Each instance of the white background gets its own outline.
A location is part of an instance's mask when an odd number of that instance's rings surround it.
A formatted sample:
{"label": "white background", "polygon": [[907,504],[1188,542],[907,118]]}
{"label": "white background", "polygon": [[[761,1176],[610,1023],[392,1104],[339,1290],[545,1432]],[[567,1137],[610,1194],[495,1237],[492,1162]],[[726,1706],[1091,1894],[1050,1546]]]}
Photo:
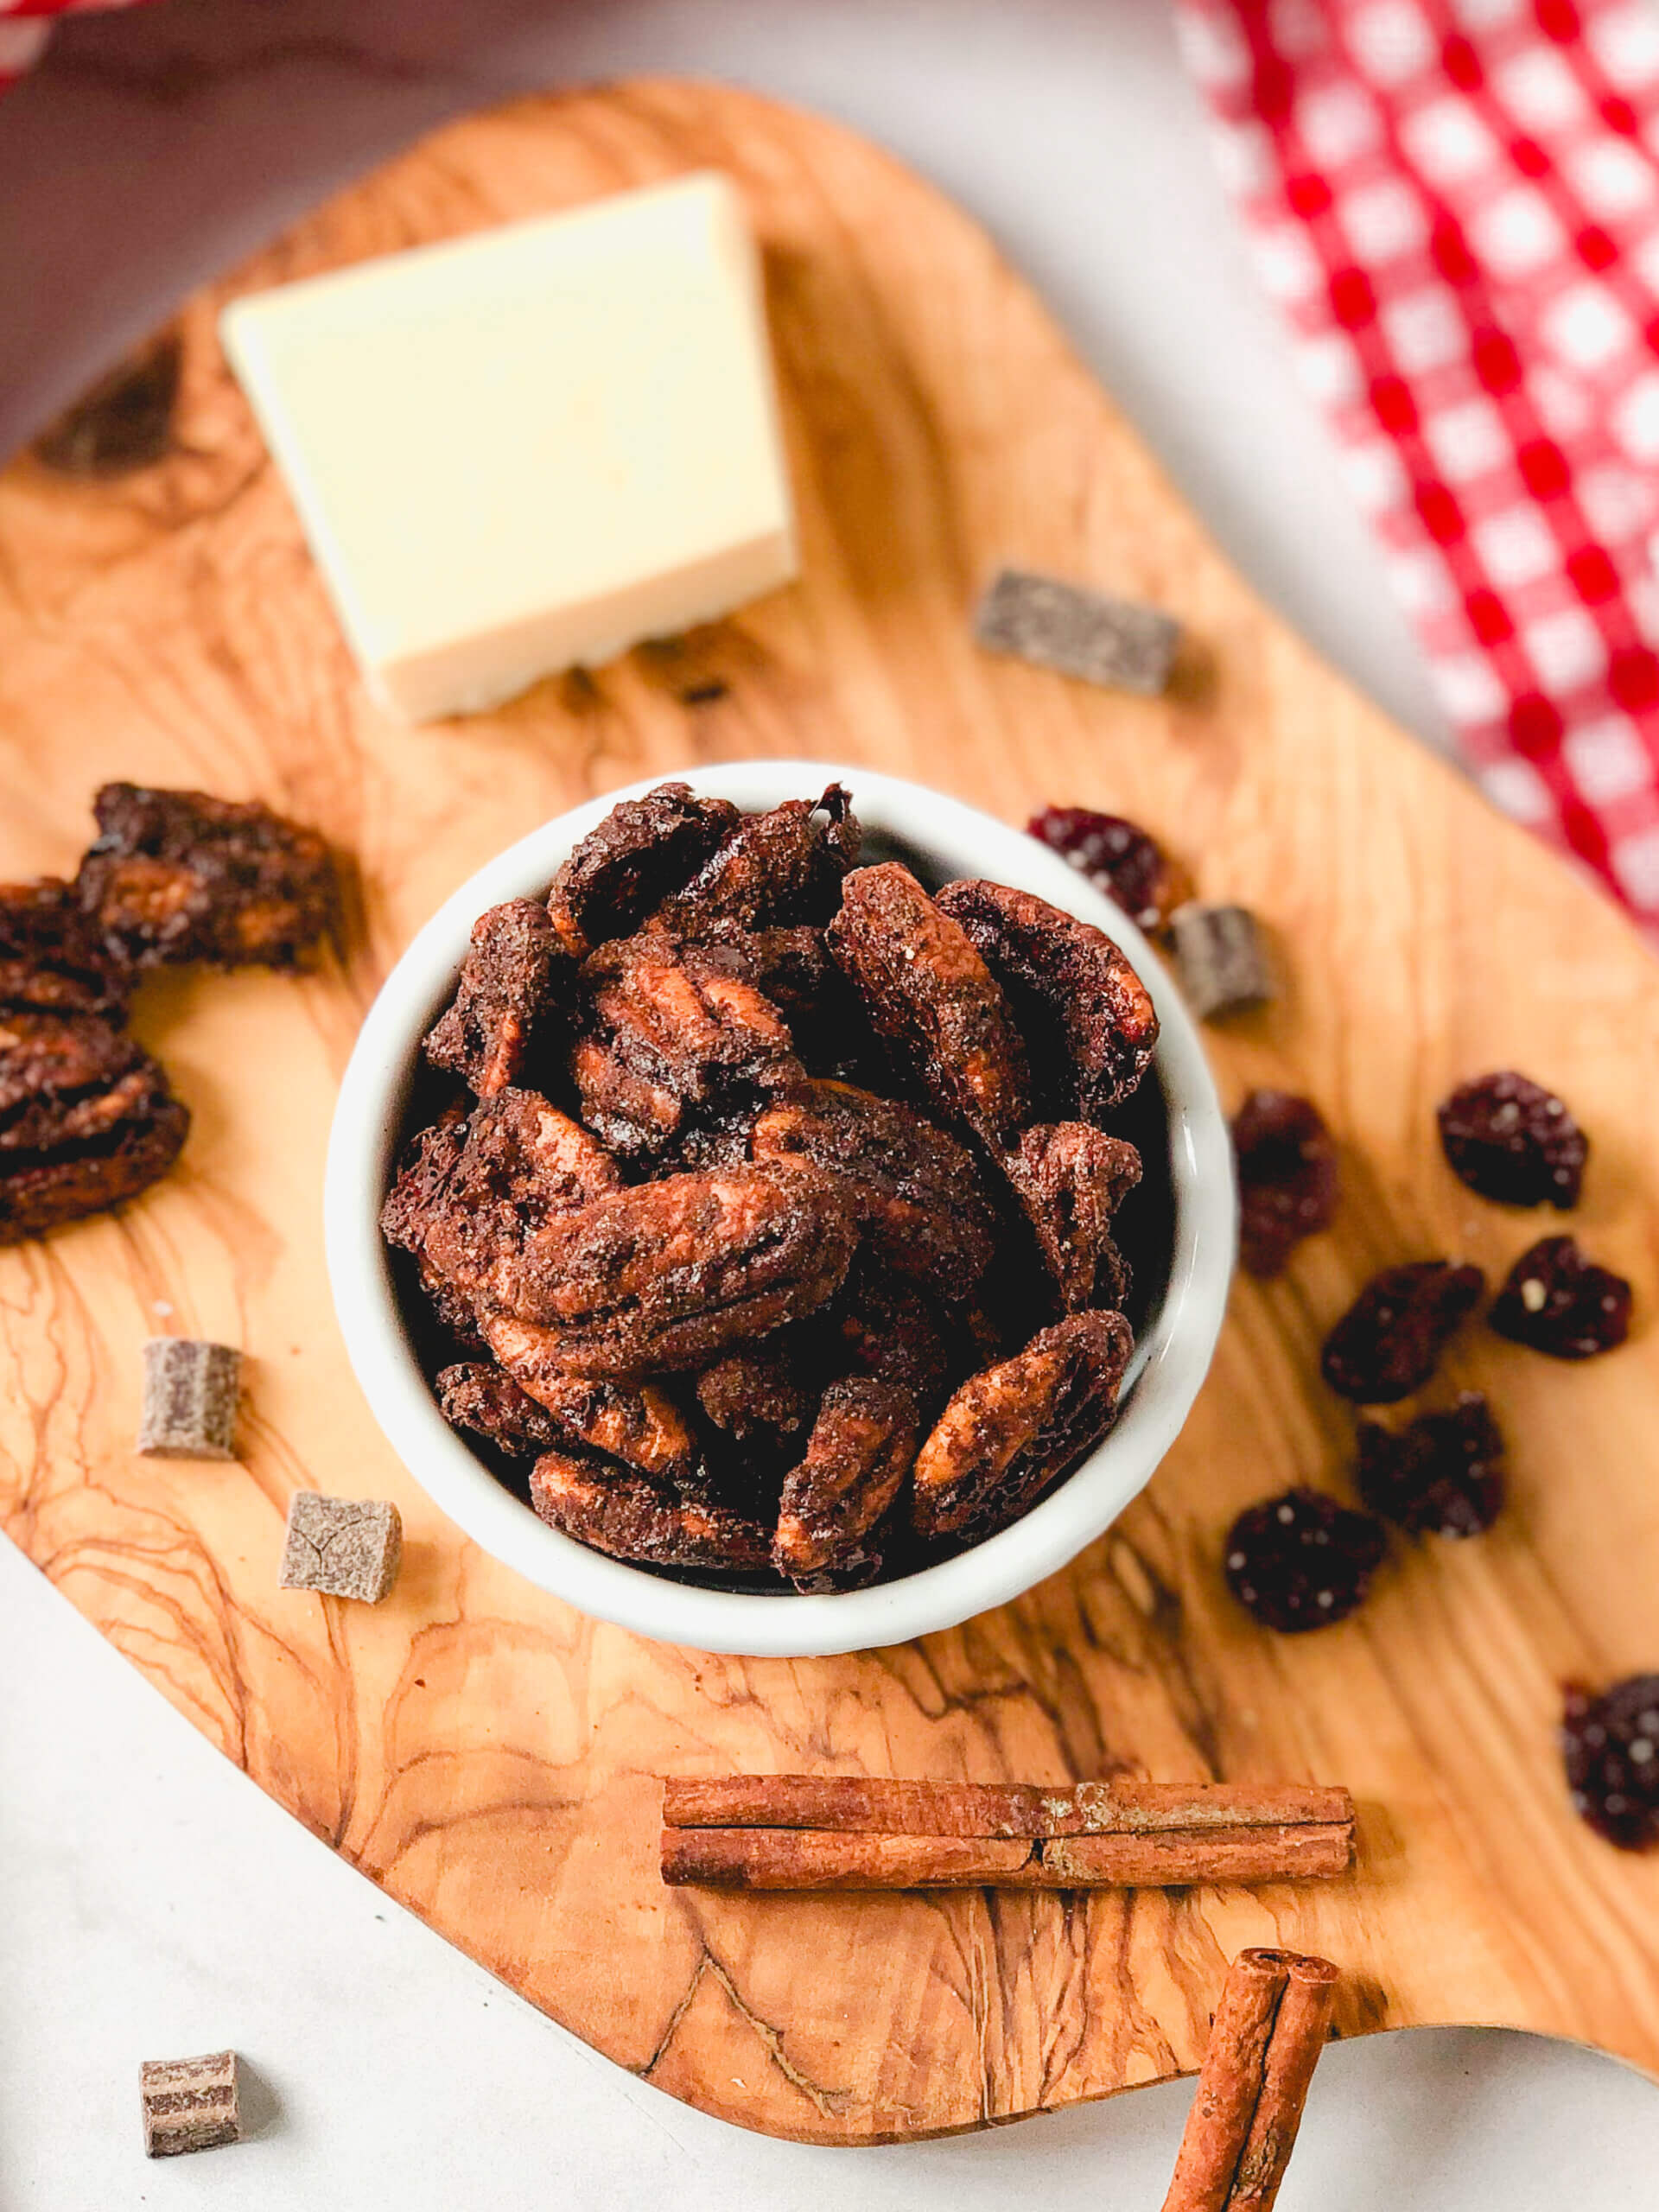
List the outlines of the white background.
{"label": "white background", "polygon": [[[671,2199],[676,2212],[809,2212],[844,2199],[875,2212],[1001,2212],[1010,2202],[1128,2212],[1161,2202],[1189,2092],[1179,2084],[987,2135],[899,2150],[824,2153],[773,2144],[711,2123],[596,2059],[370,1888],[228,1767],[10,1549],[0,1548],[0,2211],[118,2212],[137,2204],[359,2212],[543,2212],[549,2201],[600,2212]],[[532,85],[639,68],[725,75],[836,111],[906,154],[975,210],[1037,281],[1238,563],[1325,651],[1422,736],[1440,734],[1421,669],[1312,410],[1300,400],[1218,188],[1160,0],[617,0],[607,5],[330,0],[317,98],[299,99],[289,60],[182,92],[171,108],[138,99],[117,132],[109,74],[67,71],[21,95],[9,149],[0,111],[0,206],[32,201],[50,153],[76,164],[85,238],[54,250],[58,351],[31,340],[28,367],[40,397],[149,321],[190,277],[251,245],[329,179],[443,110]],[[1286,2212],[1651,2211],[1659,2168],[1659,2091],[1603,2059],[1512,2036],[1437,2033],[1372,2038],[1326,2055],[1282,2203]],[[257,2139],[232,2150],[149,2166],[141,2157],[135,2080],[140,2057],[191,2054],[232,2044],[252,2067]],[[18,301],[31,241],[0,238],[0,296]],[[420,70],[376,71],[364,53],[407,54],[416,41]],[[188,5],[155,16],[162,41],[193,21]],[[122,245],[161,209],[140,258]],[[284,0],[289,33],[319,7]],[[137,17],[118,29],[128,56],[141,51]],[[241,10],[270,39],[276,14]]]}

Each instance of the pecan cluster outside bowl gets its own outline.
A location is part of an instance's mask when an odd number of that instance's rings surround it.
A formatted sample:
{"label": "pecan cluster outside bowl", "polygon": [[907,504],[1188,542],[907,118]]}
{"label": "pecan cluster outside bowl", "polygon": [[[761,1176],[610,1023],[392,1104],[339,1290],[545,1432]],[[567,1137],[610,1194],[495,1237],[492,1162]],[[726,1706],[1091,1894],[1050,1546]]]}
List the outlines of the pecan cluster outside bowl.
{"label": "pecan cluster outside bowl", "polygon": [[958,1554],[893,1580],[832,1592],[715,1589],[631,1566],[588,1548],[541,1520],[445,1421],[422,1362],[420,1317],[404,1312],[378,1215],[418,1107],[422,1040],[453,994],[475,918],[504,899],[542,896],[563,861],[620,799],[644,796],[661,778],[607,794],[533,830],[465,882],[411,941],[372,1007],[345,1074],[331,1134],[324,1202],[327,1261],[337,1314],[356,1376],[389,1442],[429,1497],[487,1552],[583,1611],[664,1642],[751,1656],[814,1656],[883,1646],[949,1627],[1025,1592],[1098,1536],[1145,1485],[1182,1427],[1211,1361],[1235,1258],[1236,1199],[1230,1141],[1196,1028],[1158,959],[1133,923],[1065,861],[1020,831],[929,788],[851,766],[781,760],[681,772],[697,791],[760,810],[837,779],[849,789],[865,832],[866,860],[901,859],[931,890],[959,878],[982,879],[1035,893],[1112,935],[1150,988],[1160,1025],[1141,1130],[1147,1173],[1130,1311],[1137,1341],[1113,1427],[1073,1471],[1017,1522]]}

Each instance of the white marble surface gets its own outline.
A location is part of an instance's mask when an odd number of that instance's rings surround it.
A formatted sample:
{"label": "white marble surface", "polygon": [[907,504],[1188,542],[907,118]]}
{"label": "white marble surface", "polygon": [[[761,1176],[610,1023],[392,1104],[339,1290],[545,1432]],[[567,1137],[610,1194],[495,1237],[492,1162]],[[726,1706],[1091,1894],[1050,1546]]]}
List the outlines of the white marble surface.
{"label": "white marble surface", "polygon": [[[1316,418],[1296,393],[1215,180],[1160,0],[167,0],[130,17],[73,26],[42,74],[0,109],[0,448],[17,438],[197,276],[251,246],[290,212],[441,116],[525,86],[644,68],[721,74],[819,105],[893,144],[980,213],[1041,286],[1238,563],[1337,662],[1427,738],[1440,725]],[[361,2212],[539,2211],[550,2201],[601,2212],[672,2196],[677,2212],[813,2211],[833,2191],[878,2212],[1027,2203],[1129,2211],[1160,2202],[1188,2097],[1179,2085],[977,2138],[893,2151],[817,2153],[744,2136],[694,2114],[595,2058],[387,1902],[269,1805],[130,1672],[13,1552],[0,1550],[0,2212],[124,2212],[127,2206],[211,2203],[220,2212],[312,2206]],[[1436,2032],[1338,2046],[1320,2068],[1284,2212],[1638,2212],[1659,2197],[1659,2091],[1605,2060],[1518,2037]],[[236,2044],[257,2072],[257,2139],[234,2150],[151,2167],[141,2158],[135,2084],[139,2058]]]}

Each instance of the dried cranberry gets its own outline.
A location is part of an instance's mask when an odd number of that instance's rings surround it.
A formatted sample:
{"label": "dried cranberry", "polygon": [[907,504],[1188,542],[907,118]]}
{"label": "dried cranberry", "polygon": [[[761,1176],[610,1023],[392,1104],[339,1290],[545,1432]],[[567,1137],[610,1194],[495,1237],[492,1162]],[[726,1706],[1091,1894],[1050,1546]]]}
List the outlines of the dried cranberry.
{"label": "dried cranberry", "polygon": [[1330,1333],[1322,1353],[1321,1371],[1329,1387],[1343,1396],[1361,1404],[1391,1403],[1408,1396],[1430,1379],[1447,1340],[1482,1295],[1485,1281],[1479,1268],[1434,1260],[1389,1268],[1375,1276]]}
{"label": "dried cranberry", "polygon": [[1496,1519],[1503,1498],[1503,1440],[1484,1395],[1465,1392],[1452,1410],[1425,1414],[1396,1435],[1374,1422],[1362,1423],[1359,1432],[1358,1488],[1367,1507],[1414,1535],[1431,1533],[1459,1538],[1484,1533]]}
{"label": "dried cranberry", "polygon": [[1562,1099],[1515,1071],[1503,1071],[1465,1084],[1452,1093],[1438,1109],[1440,1139],[1449,1165],[1469,1187],[1489,1199],[1520,1207],[1548,1203],[1563,1211],[1578,1204],[1588,1147],[1586,1140]]}
{"label": "dried cranberry", "polygon": [[1226,1580],[1233,1595],[1257,1623],[1288,1635],[1318,1629],[1347,1618],[1363,1600],[1386,1551],[1385,1534],[1380,1522],[1310,1489],[1300,1486],[1245,1510],[1232,1525],[1224,1553]]}
{"label": "dried cranberry", "polygon": [[1270,1277],[1281,1272],[1296,1243],[1330,1224],[1338,1190],[1336,1147],[1317,1109],[1308,1099],[1276,1090],[1261,1090],[1249,1093],[1231,1126],[1240,1184],[1241,1259],[1247,1270],[1258,1277]]}
{"label": "dried cranberry", "polygon": [[1574,1810],[1599,1834],[1624,1849],[1638,1850],[1659,1844],[1659,1674],[1626,1677],[1598,1697],[1574,1686],[1565,1693],[1561,1738],[1563,1760]]}
{"label": "dried cranberry", "polygon": [[1519,1257],[1501,1289],[1488,1316],[1491,1328],[1510,1339],[1562,1360],[1589,1358],[1624,1343],[1629,1332],[1633,1293],[1628,1281],[1587,1260],[1572,1236],[1558,1236],[1541,1239]]}
{"label": "dried cranberry", "polygon": [[1109,896],[1141,928],[1153,934],[1163,931],[1173,911],[1192,896],[1192,886],[1183,869],[1167,857],[1149,834],[1127,818],[1081,808],[1047,807],[1032,817],[1027,832],[1059,854]]}

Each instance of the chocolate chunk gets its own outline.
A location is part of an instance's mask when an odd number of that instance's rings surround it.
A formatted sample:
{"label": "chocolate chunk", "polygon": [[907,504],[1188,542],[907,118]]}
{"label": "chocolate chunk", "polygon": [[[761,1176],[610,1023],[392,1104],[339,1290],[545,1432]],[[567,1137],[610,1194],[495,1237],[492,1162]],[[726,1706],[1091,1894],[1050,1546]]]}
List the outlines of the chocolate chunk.
{"label": "chocolate chunk", "polygon": [[323,838],[257,802],[234,803],[193,791],[147,789],[115,782],[100,789],[93,804],[100,834],[81,861],[75,887],[82,906],[105,938],[139,965],[191,962],[291,967],[321,939],[336,913],[337,894],[332,860]]}
{"label": "chocolate chunk", "polygon": [[182,352],[179,332],[169,328],[117,363],[40,434],[31,448],[35,458],[48,468],[70,476],[97,479],[121,476],[149,466],[163,458],[171,448],[173,419],[181,376]]}
{"label": "chocolate chunk", "polygon": [[1133,1333],[1119,1313],[1088,1313],[1070,1317],[1035,1336],[1021,1352],[969,1378],[953,1395],[916,1459],[913,1511],[917,1530],[926,1538],[950,1535],[978,1539],[1015,1520],[1105,1433],[1116,1412],[1118,1390],[1133,1348]]}
{"label": "chocolate chunk", "polygon": [[1572,1236],[1540,1239],[1516,1261],[1488,1313],[1489,1325],[1501,1336],[1561,1360],[1585,1360],[1619,1346],[1628,1337],[1632,1305],[1632,1287],[1627,1280],[1587,1259]]}
{"label": "chocolate chunk", "polygon": [[685,884],[740,819],[738,810],[728,800],[697,797],[684,783],[665,783],[639,799],[621,801],[575,848],[552,880],[548,903],[550,916],[563,948],[574,958],[582,959],[604,941],[629,934],[656,907]]}
{"label": "chocolate chunk", "polygon": [[190,1122],[188,1109],[171,1095],[164,1071],[134,1043],[96,1015],[50,1014],[23,1009],[0,1014],[0,1244],[15,1243],[134,1198],[168,1171],[182,1146]]}
{"label": "chocolate chunk", "polygon": [[176,1459],[229,1460],[234,1458],[234,1431],[239,1401],[241,1352],[234,1348],[207,1341],[166,1338],[149,1340],[144,1346],[144,1387],[143,1413],[137,1448],[140,1454]]}
{"label": "chocolate chunk", "polygon": [[1181,987],[1195,1015],[1205,1020],[1270,1001],[1275,995],[1272,974],[1255,918],[1242,906],[1191,902],[1177,909],[1169,920],[1173,951]]}
{"label": "chocolate chunk", "polygon": [[1032,817],[1027,825],[1028,833],[1065,857],[1150,935],[1163,937],[1173,911],[1193,898],[1193,888],[1185,869],[1166,854],[1147,832],[1128,818],[1079,807],[1047,807]]}
{"label": "chocolate chunk", "polygon": [[135,981],[130,963],[83,912],[73,885],[55,878],[0,887],[0,1007],[99,1014],[120,1021]]}
{"label": "chocolate chunk", "polygon": [[979,606],[974,635],[982,646],[1104,686],[1154,696],[1167,686],[1181,632],[1180,624],[1158,610],[1031,572],[1006,569],[999,573]]}
{"label": "chocolate chunk", "polygon": [[1325,1338],[1320,1369],[1327,1385],[1339,1395],[1361,1404],[1393,1403],[1409,1395],[1430,1380],[1447,1342],[1482,1295],[1485,1281],[1480,1268],[1435,1260],[1385,1269],[1372,1280]]}
{"label": "chocolate chunk", "polygon": [[329,1497],[302,1490],[291,1497],[280,1577],[280,1586],[373,1603],[385,1599],[396,1581],[402,1554],[402,1520],[395,1503]]}
{"label": "chocolate chunk", "polygon": [[910,871],[894,862],[857,869],[846,879],[840,911],[828,932],[831,951],[862,998],[875,1029],[888,1044],[900,1067],[945,1117],[959,1121],[1000,1147],[1027,1117],[1030,1080],[1025,1049],[1006,995],[962,925],[927,895]]}
{"label": "chocolate chunk", "polygon": [[1357,1486],[1366,1506],[1413,1534],[1430,1533],[1460,1538],[1483,1533],[1495,1522],[1503,1500],[1503,1440],[1484,1395],[1465,1392],[1452,1410],[1424,1414],[1397,1435],[1371,1421],[1360,1424]]}
{"label": "chocolate chunk", "polygon": [[149,2061],[142,2063],[140,2082],[145,2153],[152,2158],[195,2152],[236,2143],[242,2136],[238,2055],[226,2050],[197,2057],[172,2061]]}
{"label": "chocolate chunk", "polygon": [[962,928],[1008,997],[1052,1117],[1101,1122],[1137,1088],[1153,1057],[1160,1029],[1149,994],[1125,955],[1106,933],[1030,893],[969,879],[948,885],[939,895],[938,908]]}
{"label": "chocolate chunk", "polygon": [[548,1020],[556,1005],[568,963],[544,906],[535,899],[513,899],[488,911],[476,920],[453,1001],[425,1040],[425,1055],[433,1065],[457,1074],[482,1098],[524,1081],[529,1054],[536,1046],[546,1049]]}
{"label": "chocolate chunk", "polygon": [[1306,1098],[1273,1090],[1257,1090],[1248,1094],[1231,1125],[1240,1187],[1240,1256],[1245,1269],[1260,1279],[1279,1274],[1298,1242],[1330,1225],[1338,1197],[1337,1149],[1316,1107]]}
{"label": "chocolate chunk", "polygon": [[1659,1674],[1627,1677],[1599,1695],[1573,1685],[1565,1693],[1561,1741],[1564,1766],[1574,1809],[1595,1832],[1622,1849],[1642,1850],[1659,1846]]}
{"label": "chocolate chunk", "polygon": [[1348,1510],[1329,1497],[1301,1486],[1249,1509],[1232,1524],[1224,1551],[1225,1577],[1234,1597],[1258,1624],[1287,1635],[1323,1628],[1347,1618],[1362,1602],[1387,1552],[1382,1524],[1370,1516]]}
{"label": "chocolate chunk", "polygon": [[1465,1084],[1452,1093],[1438,1109],[1438,1125],[1447,1162],[1469,1188],[1496,1202],[1526,1207],[1548,1203],[1564,1211],[1578,1205],[1588,1142],[1560,1097],[1515,1071],[1502,1071]]}

